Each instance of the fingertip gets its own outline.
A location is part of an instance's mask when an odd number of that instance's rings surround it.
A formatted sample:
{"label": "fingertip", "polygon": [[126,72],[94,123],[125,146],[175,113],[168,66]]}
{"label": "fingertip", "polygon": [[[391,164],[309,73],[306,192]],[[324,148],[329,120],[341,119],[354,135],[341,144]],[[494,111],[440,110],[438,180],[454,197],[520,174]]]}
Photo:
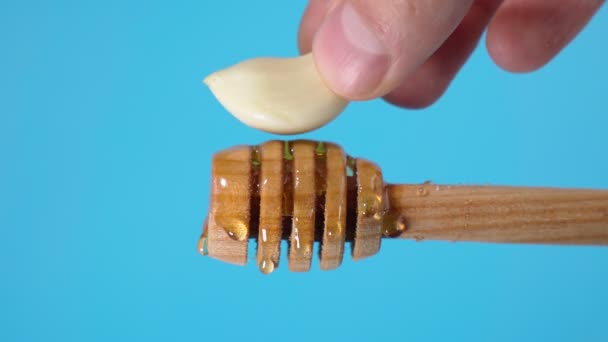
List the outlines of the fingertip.
{"label": "fingertip", "polygon": [[385,101],[399,107],[411,109],[424,109],[434,104],[444,93],[447,88],[447,84],[434,87],[433,86],[429,87],[421,86],[423,87],[400,87],[383,97]]}
{"label": "fingertip", "polygon": [[420,98],[415,98],[411,97],[407,98],[394,98],[387,94],[383,99],[387,102],[398,107],[410,109],[415,110],[420,110],[429,107],[435,103],[440,97],[440,96],[433,97],[429,97],[424,99]]}
{"label": "fingertip", "polygon": [[604,1],[598,0],[581,1],[575,0],[553,1],[532,0],[528,1],[515,1],[507,2],[500,8],[489,26],[486,42],[488,52],[497,65],[508,71],[521,73],[534,71],[544,66],[560,52],[583,28],[601,6]]}
{"label": "fingertip", "polygon": [[423,64],[413,73],[406,78],[402,83],[384,98],[388,102],[401,107],[412,109],[421,109],[431,106],[440,99],[447,90],[455,76],[474,50],[484,30],[500,4],[500,0],[488,0],[476,2],[456,29],[438,50]]}
{"label": "fingertip", "polygon": [[312,49],[312,43],[315,35],[322,23],[327,12],[329,4],[329,0],[310,0],[305,10],[300,23],[298,34],[298,47],[301,54],[309,53]]}
{"label": "fingertip", "polygon": [[314,37],[313,46],[313,52],[318,70],[329,87],[340,96],[353,100],[366,100],[377,96],[376,91],[388,70],[390,65],[390,57],[387,50],[366,18],[360,14],[353,4],[349,2],[343,2],[328,14]]}
{"label": "fingertip", "polygon": [[456,28],[471,6],[472,0],[456,1],[433,0],[431,1],[388,1],[382,5],[369,1],[340,1],[338,5],[329,12],[314,38],[313,45],[313,52],[318,70],[329,87],[338,94],[351,100],[365,100],[389,94],[433,54]]}
{"label": "fingertip", "polygon": [[549,59],[538,56],[537,48],[533,46],[529,47],[529,40],[536,40],[529,36],[535,34],[532,32],[526,32],[521,27],[521,19],[507,13],[498,12],[489,25],[486,37],[486,47],[490,56],[497,66],[507,71],[515,73],[524,73],[534,71],[546,64]]}

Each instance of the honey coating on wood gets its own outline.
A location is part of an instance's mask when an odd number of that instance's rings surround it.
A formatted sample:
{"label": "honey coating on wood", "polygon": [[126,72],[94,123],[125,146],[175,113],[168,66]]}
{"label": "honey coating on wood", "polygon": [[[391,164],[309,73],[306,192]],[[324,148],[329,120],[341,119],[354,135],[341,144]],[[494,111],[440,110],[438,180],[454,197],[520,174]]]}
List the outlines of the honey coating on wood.
{"label": "honey coating on wood", "polygon": [[260,146],[261,153],[260,190],[260,201],[259,230],[256,260],[261,272],[265,274],[271,273],[278,267],[280,254],[280,243],[282,235],[282,229],[284,212],[285,208],[284,201],[285,192],[284,175],[284,143],[277,141],[270,141]]}
{"label": "honey coating on wood", "polygon": [[324,194],[324,212],[323,232],[320,250],[320,266],[322,270],[330,270],[339,267],[343,259],[346,230],[347,208],[346,156],[341,148],[334,144],[324,144],[325,149],[324,153],[317,153],[317,158],[325,158],[326,176],[326,190]]}
{"label": "honey coating on wood", "polygon": [[198,241],[197,246],[198,251],[201,255],[206,256],[208,255],[208,219],[205,219],[205,221],[203,225],[203,231]]}
{"label": "honey coating on wood", "polygon": [[[221,163],[217,166],[225,168],[225,172],[213,178],[213,185],[214,193],[220,198],[229,196],[234,197],[239,196],[239,199],[249,196],[249,193],[241,193],[240,190],[244,190],[249,188],[248,171],[237,169],[228,169],[237,162],[224,157],[217,162]],[[245,212],[242,208],[235,208],[225,204],[221,209],[215,211],[214,214],[215,223],[222,228],[231,239],[239,241],[243,241],[247,240],[249,231],[249,211]],[[248,148],[244,148],[239,152],[238,156],[245,155],[250,153]]]}
{"label": "honey coating on wood", "polygon": [[[321,270],[336,269],[342,263],[345,240],[353,241],[353,260],[361,259],[377,252],[382,234],[392,236],[402,229],[403,225],[400,219],[392,220],[392,229],[388,220],[382,220],[388,203],[384,198],[382,176],[378,168],[372,163],[347,156],[339,146],[329,143],[299,140],[293,141],[270,141],[258,146],[247,148],[240,147],[237,154],[230,150],[222,152],[214,157],[212,204],[206,228],[197,245],[201,254],[238,264],[244,264],[247,254],[247,241],[249,237],[257,239],[256,263],[263,274],[270,274],[279,267],[280,239],[289,239],[288,266],[291,271],[304,272],[310,269],[315,241],[321,242],[319,252]],[[349,191],[354,201],[349,209]]]}
{"label": "honey coating on wood", "polygon": [[288,258],[288,263],[290,271],[305,272],[309,270],[312,259],[315,229],[315,207],[316,203],[315,180],[315,144],[310,141],[294,141],[291,145],[290,150],[293,156],[291,184],[285,184],[293,187],[292,195],[291,230]]}
{"label": "honey coating on wood", "polygon": [[218,153],[213,157],[210,208],[205,231],[207,235],[207,252],[208,256],[230,263],[241,265],[247,264],[247,249],[249,232],[250,210],[250,178],[251,168],[249,162],[251,151],[250,146],[238,146]]}
{"label": "honey coating on wood", "polygon": [[218,217],[217,221],[219,226],[223,228],[227,235],[232,239],[238,241],[245,241],[248,237],[248,224],[245,220],[234,218],[234,219],[227,217]]}
{"label": "honey coating on wood", "polygon": [[197,245],[200,254],[238,265],[246,264],[249,239],[257,239],[256,261],[261,273],[270,274],[279,267],[280,240],[289,240],[288,261],[289,269],[295,271],[309,271],[315,242],[320,242],[319,256],[321,269],[328,270],[338,267],[342,261],[345,241],[352,242],[352,258],[357,260],[373,255],[379,250],[382,237],[396,237],[416,240],[473,241],[481,242],[608,245],[608,190],[438,185],[427,182],[422,184],[384,185],[380,169],[372,162],[347,156],[339,146],[330,143],[303,141],[272,141],[255,147],[240,146],[217,153],[213,159],[210,209]]}
{"label": "honey coating on wood", "polygon": [[356,166],[357,192],[357,220],[355,230],[355,235],[353,243],[352,256],[354,260],[359,260],[376,254],[380,247],[380,241],[382,237],[383,216],[385,211],[384,200],[384,191],[381,171],[376,165],[368,161],[361,159],[356,159]]}
{"label": "honey coating on wood", "polygon": [[395,211],[393,211],[385,214],[383,218],[383,230],[382,232],[383,236],[392,238],[400,236],[406,229],[407,227],[406,217],[400,213]]}
{"label": "honey coating on wood", "polygon": [[283,181],[282,208],[284,218],[290,218],[293,216],[294,204],[294,174],[298,171],[294,164],[294,149],[293,145],[298,142],[283,141],[283,164],[282,177]]}

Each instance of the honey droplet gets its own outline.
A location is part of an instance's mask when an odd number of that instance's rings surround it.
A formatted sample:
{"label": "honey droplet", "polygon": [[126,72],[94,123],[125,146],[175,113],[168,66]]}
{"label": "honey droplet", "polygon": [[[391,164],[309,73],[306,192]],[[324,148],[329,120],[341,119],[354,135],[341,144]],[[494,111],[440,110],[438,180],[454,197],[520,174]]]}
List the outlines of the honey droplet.
{"label": "honey droplet", "polygon": [[197,248],[200,254],[204,256],[208,256],[208,218],[206,218],[203,224],[203,231],[199,239],[197,244]]}
{"label": "honey droplet", "polygon": [[267,229],[265,228],[261,228],[261,234],[262,242],[267,242],[268,240],[268,236]]}
{"label": "honey droplet", "polygon": [[248,235],[248,225],[242,221],[236,219],[224,220],[219,220],[218,218],[217,222],[218,226],[222,227],[229,237],[233,239],[233,240],[242,241],[246,240]]}
{"label": "honey droplet", "polygon": [[419,187],[416,192],[417,196],[421,197],[425,197],[428,196],[429,192],[427,188],[425,187]]}
{"label": "honey droplet", "polygon": [[287,160],[293,160],[293,151],[291,145],[289,141],[284,141],[284,159]]}
{"label": "honey droplet", "polygon": [[326,152],[326,147],[324,142],[318,142],[316,146],[315,151],[316,155],[321,156],[325,154]]}
{"label": "honey droplet", "polygon": [[229,237],[233,239],[233,240],[242,241],[244,240],[244,234],[241,234],[239,230],[237,230],[225,229],[225,230]]}
{"label": "honey droplet", "polygon": [[197,245],[199,253],[204,256],[207,256],[208,254],[208,237],[203,235],[202,235],[198,241],[198,245]]}
{"label": "honey droplet", "polygon": [[268,274],[272,273],[275,269],[276,266],[274,261],[269,258],[265,258],[260,261],[259,266],[260,271],[264,274]]}
{"label": "honey droplet", "polygon": [[406,227],[406,220],[404,216],[397,213],[390,213],[385,215],[383,225],[383,235],[387,237],[398,237],[401,233],[405,231]]}
{"label": "honey droplet", "polygon": [[295,247],[298,251],[301,247],[301,246],[299,234],[299,229],[296,227],[294,227],[293,232],[293,238],[295,242]]}
{"label": "honey droplet", "polygon": [[371,217],[375,216],[379,214],[381,210],[381,198],[374,194],[362,194],[361,197],[359,211],[364,217]]}
{"label": "honey droplet", "polygon": [[261,164],[260,148],[257,145],[252,147],[251,163],[254,168],[259,168]]}
{"label": "honey droplet", "polygon": [[356,159],[352,157],[347,155],[346,160],[346,173],[347,177],[351,177],[355,176],[356,164]]}
{"label": "honey droplet", "polygon": [[376,174],[372,176],[371,183],[372,181],[371,187],[373,191],[377,193],[381,193],[383,190],[383,181],[381,176],[377,174]]}
{"label": "honey droplet", "polygon": [[342,232],[342,227],[339,225],[335,225],[327,227],[326,231],[327,233],[327,237],[332,240],[338,238]]}

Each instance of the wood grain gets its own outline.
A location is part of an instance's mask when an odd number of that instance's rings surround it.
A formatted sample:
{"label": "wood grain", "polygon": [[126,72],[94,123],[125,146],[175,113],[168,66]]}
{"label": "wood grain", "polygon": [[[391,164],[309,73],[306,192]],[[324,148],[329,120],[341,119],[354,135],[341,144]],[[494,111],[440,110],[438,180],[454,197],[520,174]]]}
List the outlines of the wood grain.
{"label": "wood grain", "polygon": [[608,244],[608,191],[603,190],[483,186],[452,186],[429,184],[418,185],[389,185],[387,188],[391,209],[405,215],[407,228],[399,237],[420,240],[476,241],[485,242],[556,244],[578,244],[601,245]]}
{"label": "wood grain", "polygon": [[[212,167],[212,177],[210,207],[207,226],[208,232],[208,256],[233,264],[245,265],[247,260],[247,251],[250,223],[250,165],[249,160],[252,149],[248,146],[238,146],[221,152],[214,155]],[[238,231],[242,239],[238,240],[231,237],[226,232],[226,228]]]}
{"label": "wood grain", "polygon": [[256,260],[259,266],[264,262],[273,262],[271,273],[275,267],[278,267],[280,254],[280,244],[282,233],[283,207],[284,181],[283,183],[283,143],[279,141],[269,141],[260,146],[261,154],[260,193],[260,206],[259,231]]}
{"label": "wood grain", "polygon": [[343,151],[339,146],[332,144],[326,144],[326,186],[324,206],[324,226],[320,254],[320,266],[322,270],[330,270],[339,267],[343,259],[346,230],[347,204],[346,156]]}
{"label": "wood grain", "polygon": [[301,140],[292,142],[293,158],[293,183],[285,186],[293,186],[293,212],[288,259],[288,263],[290,271],[305,272],[309,270],[313,255],[315,220],[315,201],[316,197],[315,190],[315,143],[311,141],[305,141]]}
{"label": "wood grain", "polygon": [[357,159],[356,164],[357,190],[357,217],[352,254],[353,260],[359,260],[374,255],[379,251],[382,234],[382,227],[384,208],[383,200],[384,194],[382,175],[379,168],[373,163],[363,159]]}
{"label": "wood grain", "polygon": [[315,240],[320,242],[320,267],[324,270],[336,269],[342,262],[346,241],[353,241],[352,258],[358,260],[376,254],[380,247],[383,230],[389,235],[404,239],[509,243],[608,245],[608,190],[488,186],[453,186],[428,183],[420,184],[384,185],[380,169],[368,160],[348,158],[338,145],[301,140],[292,142],[270,141],[258,147],[240,146],[219,152],[213,158],[210,206],[203,243],[209,256],[229,263],[246,265],[249,237],[257,239],[256,261],[263,273],[271,273],[279,264],[281,239],[289,239],[288,264],[290,270],[302,272],[310,270]]}

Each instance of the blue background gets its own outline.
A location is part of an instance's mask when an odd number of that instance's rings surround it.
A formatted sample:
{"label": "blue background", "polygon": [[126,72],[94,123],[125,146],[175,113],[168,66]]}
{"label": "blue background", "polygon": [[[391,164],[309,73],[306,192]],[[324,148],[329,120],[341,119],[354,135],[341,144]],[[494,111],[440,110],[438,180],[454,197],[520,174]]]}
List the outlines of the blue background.
{"label": "blue background", "polygon": [[[269,277],[260,274],[253,262],[243,269],[199,256],[195,247],[208,204],[211,154],[238,143],[252,144],[276,137],[245,127],[225,112],[200,81],[206,74],[244,59],[260,55],[287,56],[297,54],[295,36],[305,1],[0,1],[0,341],[164,341],[280,338],[293,341],[397,339],[524,341],[553,340],[608,341],[608,248],[560,247],[428,242],[386,241],[378,255],[357,264],[347,259],[339,270],[321,273],[316,259],[312,273],[294,274],[282,268]],[[552,64],[536,73],[516,76],[496,67],[480,47],[440,102],[424,111],[400,110],[380,101],[353,104],[336,122],[303,137],[340,142],[349,153],[378,162],[389,182],[479,183],[608,188],[608,113],[606,102],[608,9],[606,5],[586,29]]]}

